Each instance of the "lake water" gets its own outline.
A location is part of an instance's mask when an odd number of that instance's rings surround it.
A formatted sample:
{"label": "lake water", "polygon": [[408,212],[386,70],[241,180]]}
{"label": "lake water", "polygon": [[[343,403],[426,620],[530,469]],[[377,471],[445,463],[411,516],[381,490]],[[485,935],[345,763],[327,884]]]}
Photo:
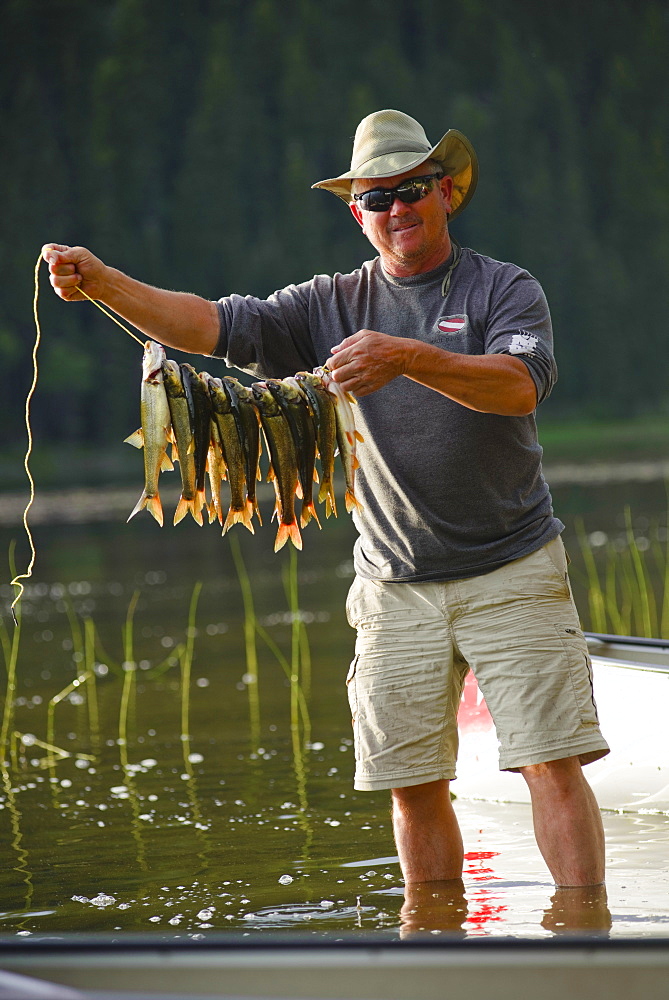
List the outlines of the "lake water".
{"label": "lake water", "polygon": [[[305,529],[303,553],[272,552],[275,528],[267,525],[253,538],[239,526],[233,533],[249,575],[257,622],[257,671],[245,644],[243,597],[229,540],[215,528],[186,523],[160,529],[146,514],[126,525],[117,513],[104,517],[84,523],[36,523],[37,563],[24,600],[13,715],[7,718],[11,762],[1,771],[0,836],[6,861],[0,872],[0,934],[30,936],[69,932],[134,931],[186,938],[228,931],[252,935],[267,930],[317,934],[375,933],[390,940],[421,932],[538,937],[590,929],[615,936],[665,936],[669,927],[669,816],[604,814],[609,859],[608,892],[556,893],[533,839],[529,806],[456,802],[465,837],[466,865],[463,890],[442,887],[406,905],[391,833],[387,793],[354,793],[351,725],[343,684],[354,641],[343,612],[350,579],[353,529],[347,516]],[[557,512],[566,522],[577,600],[586,619],[585,572],[573,531],[577,515],[596,544],[625,537],[624,504],[631,504],[637,537],[666,540],[666,494],[662,482],[594,487],[561,486],[554,491]],[[16,538],[19,570],[26,559],[21,529],[0,528],[0,553]],[[197,583],[203,584],[189,631],[189,609]],[[296,572],[299,613],[290,592],[291,567]],[[13,637],[12,621],[5,616],[5,649]],[[132,637],[122,632],[132,605]]]}

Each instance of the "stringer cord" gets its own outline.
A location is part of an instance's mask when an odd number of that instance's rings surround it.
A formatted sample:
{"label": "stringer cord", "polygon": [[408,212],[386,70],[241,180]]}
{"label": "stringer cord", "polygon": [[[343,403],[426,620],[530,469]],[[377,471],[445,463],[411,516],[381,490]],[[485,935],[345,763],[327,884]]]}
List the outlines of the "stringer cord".
{"label": "stringer cord", "polygon": [[[24,460],[24,466],[30,486],[30,497],[23,514],[23,525],[30,545],[31,557],[26,571],[13,577],[10,585],[17,587],[18,591],[10,608],[15,625],[19,625],[15,609],[23,594],[25,587],[20,581],[31,577],[36,557],[34,541],[28,522],[28,514],[35,498],[35,486],[28,462],[32,453],[33,440],[30,419],[30,405],[37,385],[38,371],[37,353],[41,338],[41,330],[38,314],[39,268],[43,258],[41,251],[34,270],[34,287],[33,310],[36,334],[32,355],[33,369],[33,379],[26,399],[25,410],[25,423],[27,432],[28,444]],[[98,302],[87,294],[82,288],[76,289],[87,299],[95,305],[109,318],[144,348],[144,342]]]}

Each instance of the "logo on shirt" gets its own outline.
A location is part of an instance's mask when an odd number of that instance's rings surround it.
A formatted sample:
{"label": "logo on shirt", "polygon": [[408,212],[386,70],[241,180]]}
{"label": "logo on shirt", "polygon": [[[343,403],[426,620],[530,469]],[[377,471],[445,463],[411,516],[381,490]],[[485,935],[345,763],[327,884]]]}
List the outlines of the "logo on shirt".
{"label": "logo on shirt", "polygon": [[438,322],[437,327],[440,332],[448,335],[461,333],[466,328],[467,324],[467,317],[464,313],[440,318]]}
{"label": "logo on shirt", "polygon": [[513,335],[508,349],[510,354],[519,354],[532,356],[535,352],[535,348],[539,338],[530,334],[526,331],[521,330],[520,333]]}

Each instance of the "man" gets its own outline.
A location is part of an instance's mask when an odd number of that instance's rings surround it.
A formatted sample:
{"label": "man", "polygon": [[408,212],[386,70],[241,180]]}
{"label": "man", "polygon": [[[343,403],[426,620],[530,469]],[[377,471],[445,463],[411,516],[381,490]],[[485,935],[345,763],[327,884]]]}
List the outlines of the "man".
{"label": "man", "polygon": [[351,170],[317,185],[343,198],[379,256],[349,275],[322,276],[279,291],[264,301],[232,294],[214,304],[190,295],[151,288],[108,267],[83,248],[45,247],[55,290],[65,299],[81,298],[78,287],[105,303],[147,334],[174,348],[224,357],[228,363],[260,376],[281,376],[327,362],[336,381],[359,398],[357,416],[363,437],[356,490],[364,508],[354,516],[360,534],[355,547],[356,576],[347,601],[348,618],[359,634],[347,684],[355,727],[357,789],[391,789],[396,842],[406,886],[461,878],[464,848],[449,792],[457,751],[456,715],[465,675],[472,667],[494,719],[500,741],[500,767],[521,772],[530,788],[537,841],[557,886],[598,886],[604,879],[604,839],[600,813],[581,766],[609,752],[598,726],[587,651],[567,580],[566,558],[541,466],[533,412],[556,381],[550,320],[542,289],[528,272],[460,248],[449,236],[449,223],[471,200],[479,173],[474,151],[464,136],[452,129],[432,148],[419,122],[397,111],[381,111],[364,118],[356,131]]}

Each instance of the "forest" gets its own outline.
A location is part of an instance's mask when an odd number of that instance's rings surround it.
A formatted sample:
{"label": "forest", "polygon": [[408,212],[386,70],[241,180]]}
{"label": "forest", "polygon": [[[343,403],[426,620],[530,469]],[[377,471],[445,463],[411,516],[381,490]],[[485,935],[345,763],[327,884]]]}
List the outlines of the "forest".
{"label": "forest", "polygon": [[[43,242],[86,245],[103,260],[149,283],[217,298],[233,291],[261,296],[317,273],[350,270],[374,254],[341,202],[310,184],[348,169],[353,132],[362,116],[387,106],[417,117],[433,144],[451,127],[466,133],[479,154],[480,183],[472,204],[452,225],[458,241],[484,254],[523,265],[542,282],[552,309],[560,380],[545,408],[555,419],[610,418],[664,413],[669,405],[665,338],[669,308],[669,103],[668,98],[669,4],[655,0],[544,0],[330,0],[16,0],[3,0],[0,51],[3,221],[0,231],[3,283],[0,305],[0,358],[4,403],[2,449],[23,445],[23,408],[32,373],[34,269]],[[53,295],[41,267],[39,376],[32,412],[36,438],[57,445],[76,443],[101,448],[126,436],[137,424],[140,348],[89,303],[65,304]],[[207,361],[208,370],[223,375],[223,362]]]}

